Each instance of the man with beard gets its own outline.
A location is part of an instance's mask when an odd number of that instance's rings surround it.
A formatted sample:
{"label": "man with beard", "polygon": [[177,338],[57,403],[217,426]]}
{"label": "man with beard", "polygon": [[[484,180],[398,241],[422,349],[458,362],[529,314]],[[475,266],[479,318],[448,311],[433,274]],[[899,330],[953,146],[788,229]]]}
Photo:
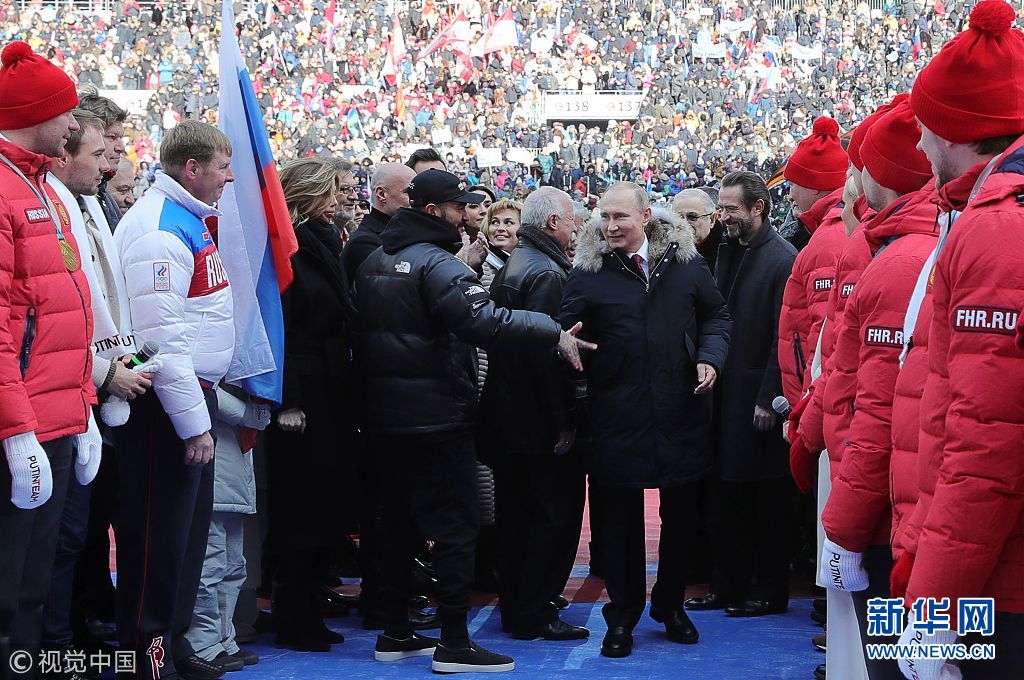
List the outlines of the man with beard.
{"label": "man with beard", "polygon": [[80,93],[80,102],[79,107],[96,115],[102,120],[105,127],[103,132],[108,170],[104,171],[104,177],[96,195],[111,232],[115,230],[123,213],[117,202],[107,188],[109,182],[117,171],[119,163],[125,152],[124,141],[125,132],[124,123],[127,118],[127,112],[110,99],[100,95],[94,89],[90,88]]}
{"label": "man with beard", "polygon": [[[447,171],[432,169],[417,175],[409,186],[410,208],[399,209],[382,235],[382,246],[371,254],[356,273],[355,298],[359,321],[357,353],[365,383],[363,429],[372,435],[384,485],[383,527],[389,538],[384,547],[382,581],[386,619],[384,634],[378,637],[374,658],[385,662],[433,653],[432,669],[439,672],[513,671],[513,659],[486,650],[470,640],[467,625],[475,539],[479,524],[475,453],[472,434],[477,401],[476,348],[529,351],[556,348],[575,368],[581,368],[575,335],[581,324],[566,332],[543,313],[497,308],[475,274],[454,257],[460,245],[459,225],[465,218],[465,205],[483,200],[482,194],[466,192],[466,184]],[[441,640],[414,635],[407,615],[411,575],[409,566],[420,540],[433,540],[441,630]]]}
{"label": "man with beard", "polygon": [[[128,353],[131,344],[127,296],[113,238],[100,205],[94,198],[108,169],[103,119],[88,111],[77,109],[73,113],[80,129],[68,139],[63,165],[54,168],[47,181],[56,192],[67,212],[73,234],[80,245],[90,289],[94,321],[92,382],[100,396],[112,395],[125,399],[144,394],[151,385],[148,375],[139,375],[127,368],[119,359]],[[111,457],[99,485],[73,476],[69,481],[53,570],[50,597],[44,610],[43,643],[49,648],[65,652],[76,642],[80,647],[96,644],[86,633],[86,615],[90,614],[81,606],[73,609],[73,594],[80,604],[85,590],[97,590],[109,599],[107,606],[113,606],[109,574],[109,539],[103,542],[101,572],[94,572],[96,581],[73,588],[78,563],[87,553],[92,497],[95,493],[105,497],[97,500],[98,518],[96,533],[106,539],[112,516],[112,496],[117,495]],[[110,453],[110,447],[105,447],[104,458]]]}
{"label": "man with beard", "polygon": [[[716,564],[714,601],[694,608],[710,609],[727,605],[726,615],[746,617],[785,612],[788,607],[789,581],[786,532],[790,526],[792,488],[787,453],[771,403],[781,392],[781,374],[778,362],[778,324],[784,288],[796,255],[795,249],[778,234],[766,216],[771,212],[771,199],[764,181],[754,173],[743,171],[728,174],[722,180],[718,206],[728,239],[721,245],[715,274],[718,286],[725,298],[733,321],[732,339],[722,378],[715,393],[714,440],[718,446],[712,539],[716,548]],[[751,586],[756,576],[757,588]]]}

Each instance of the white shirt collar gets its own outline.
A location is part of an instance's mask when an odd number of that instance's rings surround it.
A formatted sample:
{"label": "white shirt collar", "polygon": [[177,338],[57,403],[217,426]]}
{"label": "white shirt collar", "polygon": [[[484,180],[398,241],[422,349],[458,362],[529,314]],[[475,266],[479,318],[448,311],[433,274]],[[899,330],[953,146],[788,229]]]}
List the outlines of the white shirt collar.
{"label": "white shirt collar", "polygon": [[645,263],[649,263],[649,242],[646,235],[643,243],[639,249],[630,255],[631,260],[634,255],[640,255],[643,259]]}

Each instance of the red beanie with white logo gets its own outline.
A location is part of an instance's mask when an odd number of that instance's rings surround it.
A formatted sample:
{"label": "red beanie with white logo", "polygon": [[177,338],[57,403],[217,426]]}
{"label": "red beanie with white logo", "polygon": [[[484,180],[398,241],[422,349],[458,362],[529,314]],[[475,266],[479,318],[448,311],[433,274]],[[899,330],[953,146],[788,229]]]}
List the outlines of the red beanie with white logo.
{"label": "red beanie with white logo", "polygon": [[847,151],[850,161],[857,169],[862,171],[864,168],[864,163],[861,157],[860,148],[872,124],[898,104],[909,99],[909,95],[904,92],[895,96],[892,101],[879,107],[871,114],[866,117],[862,121],[855,129],[848,144]]}
{"label": "red beanie with white logo", "polygon": [[864,168],[877,183],[902,195],[910,193],[923,187],[932,177],[931,165],[926,156],[916,148],[920,138],[920,129],[908,102],[904,101],[875,120],[866,135],[860,151],[864,164]]}
{"label": "red beanie with white logo", "polygon": [[916,116],[924,126],[941,138],[953,143],[964,144],[990,138],[1024,133],[1024,33],[1012,27],[1016,15],[1014,9],[1002,0],[984,0],[975,6],[970,16],[970,28],[958,35],[946,45],[919,74],[911,92],[911,105]]}
{"label": "red beanie with white logo", "polygon": [[786,165],[783,176],[790,182],[811,190],[824,190],[831,191],[844,186],[849,162],[847,154],[843,148],[839,136],[839,127],[836,121],[827,117],[821,117],[814,121],[812,134],[799,143]]}
{"label": "red beanie with white logo", "polygon": [[0,55],[0,129],[15,130],[34,126],[63,114],[78,106],[79,100],[75,85],[69,76],[45,58],[33,52],[32,48],[25,42],[17,41],[7,44]]}

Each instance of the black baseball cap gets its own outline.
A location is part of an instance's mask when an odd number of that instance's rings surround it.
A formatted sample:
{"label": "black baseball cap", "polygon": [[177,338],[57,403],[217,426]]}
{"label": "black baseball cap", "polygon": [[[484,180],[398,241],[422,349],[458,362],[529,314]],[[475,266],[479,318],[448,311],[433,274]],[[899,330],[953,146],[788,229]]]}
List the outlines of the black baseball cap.
{"label": "black baseball cap", "polygon": [[446,202],[467,203],[481,203],[486,197],[480,194],[467,192],[468,185],[466,181],[447,171],[432,168],[416,175],[407,187],[411,206],[421,207],[431,204],[438,204]]}

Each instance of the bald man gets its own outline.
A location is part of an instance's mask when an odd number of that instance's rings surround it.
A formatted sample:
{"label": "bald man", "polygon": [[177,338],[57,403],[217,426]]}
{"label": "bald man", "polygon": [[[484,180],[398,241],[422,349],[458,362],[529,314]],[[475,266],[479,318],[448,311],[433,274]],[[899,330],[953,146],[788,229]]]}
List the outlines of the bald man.
{"label": "bald man", "polygon": [[342,261],[350,286],[353,281],[357,270],[364,260],[381,245],[381,234],[393,215],[401,208],[409,207],[408,186],[416,173],[404,164],[394,163],[386,163],[379,166],[371,177],[370,185],[371,199],[371,212],[365,216],[342,253]]}
{"label": "bald man", "polygon": [[107,183],[107,192],[115,201],[122,215],[136,202],[134,191],[136,184],[136,178],[133,163],[123,158],[117,165],[116,173]]}

